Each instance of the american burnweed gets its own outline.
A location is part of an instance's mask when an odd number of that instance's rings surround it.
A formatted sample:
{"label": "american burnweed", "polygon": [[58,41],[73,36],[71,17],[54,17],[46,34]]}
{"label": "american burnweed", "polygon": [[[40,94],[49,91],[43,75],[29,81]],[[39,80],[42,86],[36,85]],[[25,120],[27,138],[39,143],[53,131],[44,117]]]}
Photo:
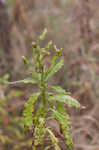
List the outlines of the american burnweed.
{"label": "american burnweed", "polygon": [[[54,146],[55,150],[60,150],[58,138],[55,136],[54,132],[50,128],[46,126],[46,121],[50,119],[51,120],[57,120],[59,124],[66,143],[67,147],[71,150],[73,146],[72,137],[71,139],[70,132],[70,118],[68,114],[64,105],[66,105],[70,107],[75,107],[79,108],[80,106],[79,102],[70,96],[68,94],[64,89],[59,86],[49,86],[48,81],[49,78],[53,76],[56,72],[60,70],[60,69],[63,65],[62,52],[62,48],[58,49],[56,46],[52,46],[52,42],[51,41],[43,48],[40,47],[40,43],[44,40],[46,36],[47,30],[45,29],[43,33],[38,38],[37,42],[33,42],[32,44],[33,48],[33,62],[32,67],[28,59],[23,56],[24,63],[29,69],[31,73],[31,77],[29,77],[23,80],[15,82],[22,83],[26,83],[37,84],[38,86],[38,92],[34,93],[29,96],[29,100],[25,103],[25,108],[23,112],[25,129],[27,129],[32,130],[33,136],[32,146],[32,150],[36,150],[36,147],[41,144],[44,140],[45,135],[48,134],[52,143],[51,147],[52,146]],[[48,67],[44,61],[47,56],[48,57],[49,54],[51,57],[50,64]],[[37,101],[39,101],[39,104],[37,109],[35,113],[35,109]],[[50,49],[53,47],[54,54],[52,56]],[[51,116],[49,118],[48,115],[49,112],[51,112]],[[50,149],[50,145],[49,147],[46,147],[46,149]]]}

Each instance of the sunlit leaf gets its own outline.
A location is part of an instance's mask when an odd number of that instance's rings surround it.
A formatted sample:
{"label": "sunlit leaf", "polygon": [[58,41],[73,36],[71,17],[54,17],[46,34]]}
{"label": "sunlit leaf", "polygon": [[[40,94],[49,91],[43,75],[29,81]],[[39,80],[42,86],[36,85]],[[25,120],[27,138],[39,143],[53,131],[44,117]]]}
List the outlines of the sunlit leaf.
{"label": "sunlit leaf", "polygon": [[54,89],[54,90],[60,94],[67,94],[67,93],[64,89],[59,86],[51,86],[50,88]]}
{"label": "sunlit leaf", "polygon": [[5,83],[11,84],[24,83],[25,83],[37,84],[37,81],[31,78],[25,78],[25,79],[17,81],[11,82],[7,82]]}
{"label": "sunlit leaf", "polygon": [[50,96],[49,99],[52,100],[53,100],[65,103],[66,104],[71,107],[72,106],[79,108],[80,107],[80,103],[75,99],[68,95],[64,95],[58,94],[56,95]]}

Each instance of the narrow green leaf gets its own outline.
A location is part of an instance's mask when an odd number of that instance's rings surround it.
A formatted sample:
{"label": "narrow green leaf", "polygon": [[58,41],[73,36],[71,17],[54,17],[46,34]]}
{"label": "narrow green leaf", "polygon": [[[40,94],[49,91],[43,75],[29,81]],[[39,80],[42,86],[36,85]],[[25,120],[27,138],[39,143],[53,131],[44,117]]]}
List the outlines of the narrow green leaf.
{"label": "narrow green leaf", "polygon": [[34,84],[37,83],[34,79],[30,78],[27,78],[23,80],[18,81],[21,82],[26,83],[30,83]]}
{"label": "narrow green leaf", "polygon": [[54,61],[56,61],[56,60],[57,57],[53,57],[55,58],[55,60],[52,62],[52,64],[48,71],[47,70],[47,74],[45,78],[45,81],[47,81],[49,77],[50,77],[55,73],[61,68],[63,64],[63,60],[61,58],[60,62],[55,65],[54,63],[56,63]]}
{"label": "narrow green leaf", "polygon": [[47,80],[47,77],[49,73],[53,68],[55,64],[58,57],[57,55],[54,55],[52,58],[50,67],[48,69],[45,73],[45,78],[46,76],[45,80]]}
{"label": "narrow green leaf", "polygon": [[37,84],[37,81],[31,78],[24,78],[26,79],[22,80],[12,82],[8,82],[6,83],[11,84],[24,83],[28,83]]}
{"label": "narrow green leaf", "polygon": [[47,150],[51,149],[51,145],[44,148],[46,149],[43,150]]}
{"label": "narrow green leaf", "polygon": [[55,109],[51,109],[56,119],[57,120],[62,123],[65,121],[66,117],[64,114],[62,114],[56,110]]}
{"label": "narrow green leaf", "polygon": [[47,29],[45,28],[42,34],[41,36],[40,34],[39,40],[41,41],[45,39],[47,31]]}
{"label": "narrow green leaf", "polygon": [[37,145],[41,144],[41,143],[43,140],[46,133],[45,124],[45,118],[39,116],[38,119],[37,117],[38,122],[36,122],[36,127],[35,125],[33,136],[34,134],[34,145]]}
{"label": "narrow green leaf", "polygon": [[54,89],[54,90],[60,94],[67,94],[67,93],[64,89],[59,86],[51,86],[50,88]]}
{"label": "narrow green leaf", "polygon": [[62,103],[57,101],[56,104],[57,104],[57,108],[60,113],[64,115],[66,114],[66,110],[63,104]]}
{"label": "narrow green leaf", "polygon": [[53,133],[48,127],[47,129],[46,129],[48,133],[49,133],[51,137],[53,142],[57,142],[58,144],[58,141],[54,134]]}
{"label": "narrow green leaf", "polygon": [[39,82],[41,79],[41,75],[42,74],[38,73],[32,71],[32,77]]}
{"label": "narrow green leaf", "polygon": [[30,64],[28,60],[25,56],[22,56],[23,60],[25,65],[29,65]]}
{"label": "narrow green leaf", "polygon": [[50,100],[53,100],[65,103],[66,104],[71,107],[73,106],[79,108],[80,107],[80,103],[75,99],[68,95],[64,95],[58,94],[59,95],[54,95],[49,97]]}
{"label": "narrow green leaf", "polygon": [[52,42],[51,40],[50,43],[49,41],[45,48],[47,51],[51,48]]}
{"label": "narrow green leaf", "polygon": [[58,147],[59,140],[58,142],[58,138],[56,138],[52,131],[48,128],[46,129],[49,134],[54,147],[55,147],[55,150],[61,150],[59,146]]}
{"label": "narrow green leaf", "polygon": [[54,49],[59,57],[60,55],[61,57],[62,52],[62,48],[58,49],[57,49],[56,45],[54,45]]}
{"label": "narrow green leaf", "polygon": [[30,97],[27,103],[25,103],[25,108],[23,112],[24,120],[24,125],[29,128],[32,129],[33,121],[33,116],[34,108],[34,104],[35,104],[37,100],[40,95],[40,93],[33,93]]}
{"label": "narrow green leaf", "polygon": [[24,92],[23,91],[14,91],[11,96],[17,96],[15,97],[20,96],[24,95]]}
{"label": "narrow green leaf", "polygon": [[33,59],[34,67],[37,67],[37,63],[36,65],[37,59],[37,50],[36,52],[37,46],[35,49],[33,46]]}
{"label": "narrow green leaf", "polygon": [[56,119],[57,120],[58,120],[61,126],[61,129],[64,135],[66,142],[66,144],[70,150],[72,150],[73,144],[73,143],[70,133],[70,125],[71,125],[69,116],[66,112],[63,116],[63,113],[58,112],[57,110],[51,109]]}

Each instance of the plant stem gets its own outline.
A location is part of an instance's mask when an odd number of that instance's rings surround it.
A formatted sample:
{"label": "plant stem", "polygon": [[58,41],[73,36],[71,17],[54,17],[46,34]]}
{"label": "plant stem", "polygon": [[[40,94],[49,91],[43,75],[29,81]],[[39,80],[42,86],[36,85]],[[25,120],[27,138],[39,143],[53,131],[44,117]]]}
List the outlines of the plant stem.
{"label": "plant stem", "polygon": [[44,76],[43,78],[44,73],[42,69],[42,73],[41,86],[41,91],[42,99],[43,107],[44,117],[46,113],[46,84],[44,80]]}
{"label": "plant stem", "polygon": [[46,100],[45,89],[42,94],[43,105],[44,113],[45,115],[46,111]]}

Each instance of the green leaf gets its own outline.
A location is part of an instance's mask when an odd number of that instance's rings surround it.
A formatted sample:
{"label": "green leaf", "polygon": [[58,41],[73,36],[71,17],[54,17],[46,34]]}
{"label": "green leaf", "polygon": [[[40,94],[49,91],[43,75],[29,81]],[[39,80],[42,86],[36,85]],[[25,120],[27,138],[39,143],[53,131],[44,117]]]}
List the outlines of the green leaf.
{"label": "green leaf", "polygon": [[62,48],[58,49],[57,49],[56,45],[54,45],[54,49],[59,57],[60,55],[61,57],[62,52]]}
{"label": "green leaf", "polygon": [[41,41],[45,39],[47,31],[47,29],[45,28],[43,33],[42,34],[41,36],[40,34],[39,40]]}
{"label": "green leaf", "polygon": [[38,73],[32,71],[32,77],[36,80],[37,80],[38,83],[41,79],[41,75],[42,74]]}
{"label": "green leaf", "polygon": [[15,97],[24,95],[24,92],[22,91],[14,91],[11,96],[13,97],[14,95]]}
{"label": "green leaf", "polygon": [[61,58],[60,62],[55,65],[55,64],[57,57],[58,56],[54,57],[51,63],[51,65],[47,72],[45,77],[45,81],[47,81],[49,77],[50,77],[55,73],[61,68],[63,64],[63,60]]}
{"label": "green leaf", "polygon": [[34,106],[37,100],[40,95],[40,93],[35,93],[31,95],[27,103],[25,103],[25,108],[23,112],[24,120],[24,125],[29,128],[32,129],[33,122],[33,118]]}
{"label": "green leaf", "polygon": [[56,138],[52,131],[48,128],[46,129],[47,131],[50,135],[50,137],[54,147],[55,147],[55,150],[61,150],[59,146],[58,147],[59,140],[58,142],[58,138]]}
{"label": "green leaf", "polygon": [[8,80],[10,76],[9,74],[5,74],[3,77],[4,80]]}
{"label": "green leaf", "polygon": [[57,101],[56,104],[57,104],[57,108],[60,113],[64,115],[66,114],[66,109],[65,109],[63,104],[62,103]]}
{"label": "green leaf", "polygon": [[51,86],[50,88],[54,89],[54,90],[60,94],[67,94],[69,92],[67,92],[62,88],[59,86]]}
{"label": "green leaf", "polygon": [[29,65],[30,64],[28,60],[25,56],[22,56],[23,60],[25,65]]}
{"label": "green leaf", "polygon": [[36,81],[31,78],[26,78],[26,79],[19,81],[25,83],[31,83],[33,84],[38,83]]}
{"label": "green leaf", "polygon": [[57,110],[51,109],[56,119],[57,120],[58,120],[61,126],[62,134],[63,132],[66,142],[66,144],[70,150],[72,150],[73,144],[73,143],[70,133],[70,124],[71,126],[69,115],[65,112],[64,116],[63,113],[58,112]]}
{"label": "green leaf", "polygon": [[52,145],[45,147],[45,149],[43,150],[50,150],[51,146]]}
{"label": "green leaf", "polygon": [[37,84],[37,81],[31,78],[24,78],[26,79],[22,80],[11,82],[7,82],[10,84],[23,83],[28,83]]}
{"label": "green leaf", "polygon": [[54,55],[52,58],[50,67],[49,67],[45,73],[45,79],[47,82],[48,78],[49,77],[47,77],[49,73],[53,68],[55,64],[58,57],[57,55]]}
{"label": "green leaf", "polygon": [[52,42],[51,40],[50,43],[49,41],[45,48],[47,51],[51,48]]}
{"label": "green leaf", "polygon": [[33,136],[34,134],[34,145],[36,145],[40,144],[43,140],[46,133],[45,124],[45,118],[41,117],[38,117],[40,118],[36,118],[38,119],[38,123],[36,123],[36,127],[35,125]]}
{"label": "green leaf", "polygon": [[9,78],[9,74],[6,74],[2,77],[0,77],[0,83],[2,83],[7,82]]}
{"label": "green leaf", "polygon": [[63,114],[62,114],[56,110],[55,109],[51,109],[57,121],[58,120],[60,122],[64,122],[66,118],[67,117]]}
{"label": "green leaf", "polygon": [[64,95],[58,94],[57,95],[49,96],[49,99],[52,100],[53,100],[65,103],[66,104],[71,107],[73,106],[79,108],[80,107],[80,103],[75,99],[68,95]]}

